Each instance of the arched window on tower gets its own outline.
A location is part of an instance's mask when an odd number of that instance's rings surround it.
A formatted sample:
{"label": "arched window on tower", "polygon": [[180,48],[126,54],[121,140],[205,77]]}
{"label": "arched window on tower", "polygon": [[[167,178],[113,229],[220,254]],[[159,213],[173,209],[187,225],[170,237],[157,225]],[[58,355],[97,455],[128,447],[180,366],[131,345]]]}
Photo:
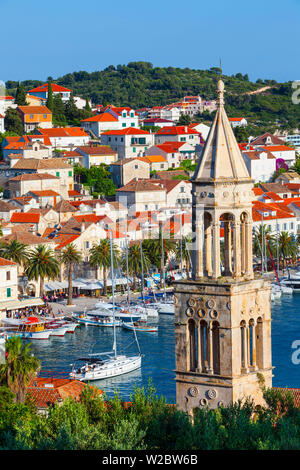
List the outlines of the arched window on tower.
{"label": "arched window on tower", "polygon": [[204,372],[208,370],[208,330],[207,323],[205,320],[201,320],[200,325],[200,332],[201,356],[201,370]]}
{"label": "arched window on tower", "polygon": [[258,317],[257,320],[255,329],[256,341],[256,362],[257,366],[259,369],[263,368],[263,322],[261,317]]}
{"label": "arched window on tower", "polygon": [[212,325],[212,333],[213,349],[212,347],[213,355],[213,370],[214,374],[220,374],[220,353],[219,332],[219,323],[215,320]]}
{"label": "arched window on tower", "polygon": [[190,371],[196,371],[198,362],[198,329],[196,324],[194,320],[193,319],[189,319],[188,324],[188,330],[189,352],[189,357],[188,366]]}

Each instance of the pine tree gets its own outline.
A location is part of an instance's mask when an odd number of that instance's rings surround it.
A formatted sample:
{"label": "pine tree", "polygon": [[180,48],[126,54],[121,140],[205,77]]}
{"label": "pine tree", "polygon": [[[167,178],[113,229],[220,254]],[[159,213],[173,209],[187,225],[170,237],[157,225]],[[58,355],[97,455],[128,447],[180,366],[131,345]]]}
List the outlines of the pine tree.
{"label": "pine tree", "polygon": [[66,103],[65,110],[65,114],[67,121],[72,123],[78,119],[80,114],[78,109],[76,106],[73,93],[72,94],[71,92],[69,101]]}
{"label": "pine tree", "polygon": [[66,122],[65,111],[64,103],[63,102],[60,94],[58,93],[54,95],[53,102],[53,119],[56,123],[57,124],[62,124]]}
{"label": "pine tree", "polygon": [[91,109],[88,97],[86,97],[86,103],[84,109],[89,112],[91,112]]}
{"label": "pine tree", "polygon": [[48,95],[46,104],[47,108],[53,112],[54,108],[54,103],[53,96],[52,85],[50,81],[48,83]]}
{"label": "pine tree", "polygon": [[15,101],[19,107],[20,106],[27,105],[26,98],[26,94],[23,83],[21,81],[21,85],[18,81],[18,83],[16,95]]}

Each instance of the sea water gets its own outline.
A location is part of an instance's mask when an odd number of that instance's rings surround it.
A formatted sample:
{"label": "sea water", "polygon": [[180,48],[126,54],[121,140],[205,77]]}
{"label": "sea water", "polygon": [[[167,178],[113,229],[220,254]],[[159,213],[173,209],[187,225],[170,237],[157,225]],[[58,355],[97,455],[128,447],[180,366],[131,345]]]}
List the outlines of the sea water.
{"label": "sea water", "polygon": [[[163,395],[171,403],[175,402],[176,392],[175,379],[175,355],[174,316],[160,315],[158,324],[158,333],[137,332],[140,348],[143,355],[141,369],[118,377],[93,382],[93,384],[104,390],[109,398],[117,391],[124,400],[128,400],[135,387],[147,387],[150,379],[158,395]],[[42,372],[53,373],[53,376],[63,376],[67,377],[72,368],[71,364],[77,359],[91,353],[107,351],[111,351],[113,343],[113,328],[107,328],[88,326],[79,326],[72,335],[67,333],[64,337],[52,337],[48,340],[32,342],[33,353],[40,359],[42,366]],[[291,296],[282,296],[280,300],[272,302],[272,360],[274,368],[273,385],[283,387],[300,387],[300,364],[296,364],[293,343],[298,340],[300,346],[300,294],[295,294]],[[117,327],[117,353],[136,354],[138,351],[133,332]]]}

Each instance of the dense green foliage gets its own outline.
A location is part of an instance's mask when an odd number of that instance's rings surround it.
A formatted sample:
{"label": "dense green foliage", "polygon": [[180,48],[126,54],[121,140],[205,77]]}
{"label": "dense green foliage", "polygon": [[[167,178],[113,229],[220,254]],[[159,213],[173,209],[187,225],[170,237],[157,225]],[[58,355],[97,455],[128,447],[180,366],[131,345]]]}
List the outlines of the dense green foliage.
{"label": "dense green foliage", "polygon": [[22,120],[19,113],[16,109],[10,108],[8,108],[5,115],[4,122],[4,127],[6,131],[6,132],[10,133],[10,132],[15,134],[16,135],[22,135],[23,133],[23,125]]}
{"label": "dense green foliage", "polygon": [[116,191],[116,187],[113,182],[110,178],[111,176],[108,170],[108,165],[103,164],[99,166],[93,166],[89,169],[76,165],[74,167],[74,172],[75,180],[80,183],[84,185],[89,187],[91,192],[96,199],[99,196],[114,196]]}
{"label": "dense green foliage", "polygon": [[69,399],[60,406],[50,407],[48,416],[38,416],[31,404],[15,403],[13,395],[6,387],[0,387],[0,449],[21,450],[141,450],[145,449],[158,450],[220,450],[224,449],[263,450],[300,449],[300,410],[294,406],[292,397],[287,392],[279,392],[271,389],[265,391],[266,407],[256,410],[252,402],[238,403],[230,407],[211,410],[207,408],[195,410],[194,422],[183,412],[171,405],[167,405],[164,397],[157,397],[151,384],[145,389],[135,389],[129,405],[124,403],[117,393],[112,399],[107,400],[88,387],[83,390],[79,403]]}
{"label": "dense green foliage", "polygon": [[[131,106],[135,109],[146,106],[165,105],[178,100],[186,95],[200,95],[205,99],[216,99],[216,85],[219,75],[219,68],[215,67],[208,70],[198,70],[187,68],[163,67],[154,67],[150,62],[131,62],[127,65],[109,66],[103,70],[90,73],[82,71],[67,74],[54,81],[58,84],[72,89],[75,95],[90,98],[94,104],[104,104],[111,103],[117,106]],[[231,76],[222,75],[226,91],[226,109],[230,117],[245,116],[250,124],[254,129],[250,132],[254,134],[256,124],[267,127],[273,126],[277,122],[291,128],[297,127],[300,119],[300,106],[292,103],[291,95],[294,91],[291,82],[278,84],[273,80],[264,80],[258,79],[256,83],[250,82],[248,76],[239,73]],[[7,81],[6,86],[9,94],[15,94],[18,83],[13,81]],[[27,91],[43,82],[28,80],[22,83]],[[255,95],[246,94],[266,86],[272,87],[263,93]],[[201,115],[201,119],[209,120],[213,117],[206,112]]]}

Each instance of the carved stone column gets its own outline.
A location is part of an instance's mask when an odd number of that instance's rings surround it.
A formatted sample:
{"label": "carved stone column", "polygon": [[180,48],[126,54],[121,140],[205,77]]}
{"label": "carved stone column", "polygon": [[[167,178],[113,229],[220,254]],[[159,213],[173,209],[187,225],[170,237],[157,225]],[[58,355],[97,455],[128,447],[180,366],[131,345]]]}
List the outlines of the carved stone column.
{"label": "carved stone column", "polygon": [[220,262],[220,225],[219,221],[218,221],[213,224],[213,277],[216,278],[220,277],[221,273]]}
{"label": "carved stone column", "polygon": [[208,331],[209,333],[208,338],[209,356],[209,368],[208,372],[211,374],[213,374],[213,338],[212,323],[210,322],[208,326]]}
{"label": "carved stone column", "polygon": [[229,221],[225,221],[224,224],[224,250],[225,270],[225,276],[230,276],[232,273],[232,260],[231,239],[231,222]]}
{"label": "carved stone column", "polygon": [[234,223],[234,275],[238,278],[241,274],[241,254],[240,233],[240,223],[236,221]]}

